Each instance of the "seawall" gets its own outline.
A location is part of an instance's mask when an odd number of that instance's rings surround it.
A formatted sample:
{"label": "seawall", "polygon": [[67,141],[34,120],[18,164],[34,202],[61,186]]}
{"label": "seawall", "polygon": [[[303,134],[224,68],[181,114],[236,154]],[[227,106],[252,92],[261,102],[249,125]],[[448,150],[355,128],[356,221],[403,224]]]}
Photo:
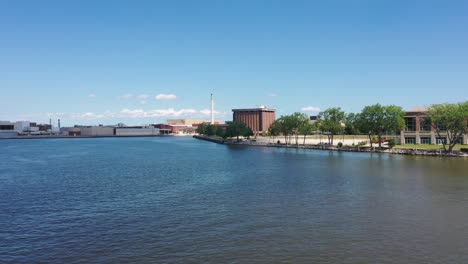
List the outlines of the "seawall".
{"label": "seawall", "polygon": [[217,138],[205,136],[199,135],[194,135],[193,137],[197,139],[208,141],[220,144],[225,144],[225,141],[221,138]]}
{"label": "seawall", "polygon": [[212,142],[220,144],[231,145],[237,145],[254,146],[263,147],[286,148],[305,149],[309,149],[331,151],[356,152],[383,153],[389,154],[404,155],[432,156],[451,157],[468,157],[468,155],[462,152],[456,151],[453,153],[445,153],[440,150],[433,150],[411,149],[399,149],[397,148],[380,150],[375,147],[361,146],[344,146],[340,148],[335,146],[317,145],[298,145],[292,144],[288,145],[284,144],[266,143],[262,143],[251,141],[246,141],[238,142],[234,140],[224,140],[221,138],[215,138],[206,136],[202,136],[198,135],[193,137],[195,138]]}

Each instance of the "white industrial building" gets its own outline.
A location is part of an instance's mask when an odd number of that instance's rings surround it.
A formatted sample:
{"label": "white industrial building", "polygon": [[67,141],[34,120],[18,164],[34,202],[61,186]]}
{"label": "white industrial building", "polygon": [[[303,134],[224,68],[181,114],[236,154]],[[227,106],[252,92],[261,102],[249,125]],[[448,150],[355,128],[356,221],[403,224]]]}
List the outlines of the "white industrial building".
{"label": "white industrial building", "polygon": [[116,127],[115,130],[115,135],[118,136],[152,136],[159,135],[160,133],[160,129],[153,126],[150,126],[146,127]]}
{"label": "white industrial building", "polygon": [[99,126],[91,126],[87,127],[80,127],[81,136],[110,136],[114,135],[114,129],[113,127]]}

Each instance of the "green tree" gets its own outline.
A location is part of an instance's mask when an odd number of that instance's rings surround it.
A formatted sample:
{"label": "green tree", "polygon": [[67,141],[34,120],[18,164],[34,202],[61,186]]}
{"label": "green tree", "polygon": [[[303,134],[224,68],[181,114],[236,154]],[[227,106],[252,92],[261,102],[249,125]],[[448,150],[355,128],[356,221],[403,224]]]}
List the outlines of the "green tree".
{"label": "green tree", "polygon": [[345,116],[345,124],[344,133],[350,135],[354,135],[359,134],[359,131],[357,121],[359,117],[359,114],[351,113],[350,113]]}
{"label": "green tree", "polygon": [[301,126],[299,129],[299,133],[303,135],[304,136],[303,141],[303,145],[305,145],[306,136],[309,135],[311,135],[315,130],[316,132],[317,128],[316,123],[310,123],[309,121],[305,123],[301,125]]}
{"label": "green tree", "polygon": [[226,137],[236,137],[236,138],[239,143],[239,136],[248,136],[253,135],[253,133],[251,129],[247,127],[245,123],[240,121],[235,121],[228,123],[228,126],[226,130]]}
{"label": "green tree", "polygon": [[249,138],[254,135],[254,134],[251,128],[250,128],[246,126],[242,131],[242,136],[245,137]]}
{"label": "green tree", "polygon": [[329,108],[324,111],[319,113],[319,127],[322,132],[326,134],[328,138],[329,144],[333,145],[334,134],[335,135],[343,133],[344,129],[342,124],[345,119],[345,113],[338,107],[333,108]]}
{"label": "green tree", "polygon": [[221,127],[222,126],[217,126],[216,133],[216,135],[224,139],[225,137],[226,139],[226,132],[225,128]]}
{"label": "green tree", "polygon": [[208,125],[207,124],[206,131],[206,135],[211,136],[212,136],[216,135],[217,129],[218,128],[214,125],[210,125],[212,124]]}
{"label": "green tree", "polygon": [[276,137],[280,135],[280,125],[278,121],[279,120],[275,120],[270,126],[268,130],[269,135],[272,137],[273,143]]}
{"label": "green tree", "polygon": [[295,142],[297,146],[299,143],[299,135],[303,133],[301,133],[301,128],[307,124],[309,123],[309,117],[305,114],[297,112],[294,112],[290,117],[292,127],[292,131],[295,138]]}
{"label": "green tree", "polygon": [[371,143],[371,148],[373,145],[371,135],[377,135],[378,139],[379,147],[381,149],[382,138],[382,134],[386,131],[390,132],[394,132],[399,131],[404,128],[404,112],[401,107],[393,105],[383,106],[379,104],[374,104],[376,105],[366,106],[358,116],[358,122],[359,130],[368,134]]}
{"label": "green tree", "polygon": [[206,133],[207,124],[203,123],[201,124],[199,124],[196,130],[196,132],[202,135],[205,135]]}
{"label": "green tree", "polygon": [[285,138],[285,144],[289,144],[290,142],[290,138],[293,132],[293,121],[291,117],[292,116],[281,116],[280,118],[276,120],[280,132]]}
{"label": "green tree", "polygon": [[448,144],[448,150],[445,142],[443,140],[443,147],[446,152],[452,152],[454,147],[457,143],[459,138],[464,134],[468,133],[468,101],[462,103],[452,104],[440,104],[432,105],[429,109],[428,114],[432,122],[432,125],[438,136],[441,137],[441,131],[445,130],[447,134]]}

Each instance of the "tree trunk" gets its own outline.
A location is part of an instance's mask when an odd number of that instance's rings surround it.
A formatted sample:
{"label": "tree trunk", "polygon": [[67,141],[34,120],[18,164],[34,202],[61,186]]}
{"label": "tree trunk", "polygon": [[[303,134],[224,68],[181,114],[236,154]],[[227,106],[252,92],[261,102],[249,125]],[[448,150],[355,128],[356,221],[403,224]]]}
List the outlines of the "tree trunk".
{"label": "tree trunk", "polygon": [[368,135],[371,147],[372,148],[373,147],[372,138],[371,140],[371,135],[370,134]]}
{"label": "tree trunk", "polygon": [[303,144],[305,147],[306,136],[307,135],[304,135]]}
{"label": "tree trunk", "polygon": [[382,149],[381,143],[382,139],[381,141],[382,137],[380,131],[378,134],[379,151],[380,150]]}
{"label": "tree trunk", "polygon": [[456,144],[450,144],[449,147],[448,152],[451,153],[452,153],[453,149],[455,145]]}
{"label": "tree trunk", "polygon": [[[447,152],[446,144],[444,140],[442,140],[442,143],[444,151]],[[436,130],[436,132],[440,139],[442,139],[441,134],[440,136],[440,131]],[[448,131],[447,132],[448,134]]]}

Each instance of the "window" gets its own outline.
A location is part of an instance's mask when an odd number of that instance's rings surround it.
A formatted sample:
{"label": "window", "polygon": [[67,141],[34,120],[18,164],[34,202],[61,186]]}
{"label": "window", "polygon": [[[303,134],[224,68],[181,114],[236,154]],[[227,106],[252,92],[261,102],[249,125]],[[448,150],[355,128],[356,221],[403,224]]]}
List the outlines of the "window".
{"label": "window", "polygon": [[421,137],[420,139],[420,143],[423,144],[431,144],[431,138],[429,137]]}
{"label": "window", "polygon": [[446,138],[438,137],[436,139],[436,144],[446,144],[447,140]]}
{"label": "window", "polygon": [[405,131],[416,131],[416,118],[414,117],[405,117],[405,127],[406,127]]}
{"label": "window", "polygon": [[440,131],[445,131],[446,129],[446,128],[445,124],[439,122],[439,123],[436,124],[436,129]]}
{"label": "window", "polygon": [[430,118],[426,117],[425,118],[421,118],[420,121],[420,131],[431,131],[431,122]]}
{"label": "window", "polygon": [[0,125],[0,130],[14,130],[14,125]]}
{"label": "window", "polygon": [[463,144],[463,137],[459,137],[456,141],[457,144]]}
{"label": "window", "polygon": [[416,140],[415,137],[405,137],[405,144],[416,144]]}

